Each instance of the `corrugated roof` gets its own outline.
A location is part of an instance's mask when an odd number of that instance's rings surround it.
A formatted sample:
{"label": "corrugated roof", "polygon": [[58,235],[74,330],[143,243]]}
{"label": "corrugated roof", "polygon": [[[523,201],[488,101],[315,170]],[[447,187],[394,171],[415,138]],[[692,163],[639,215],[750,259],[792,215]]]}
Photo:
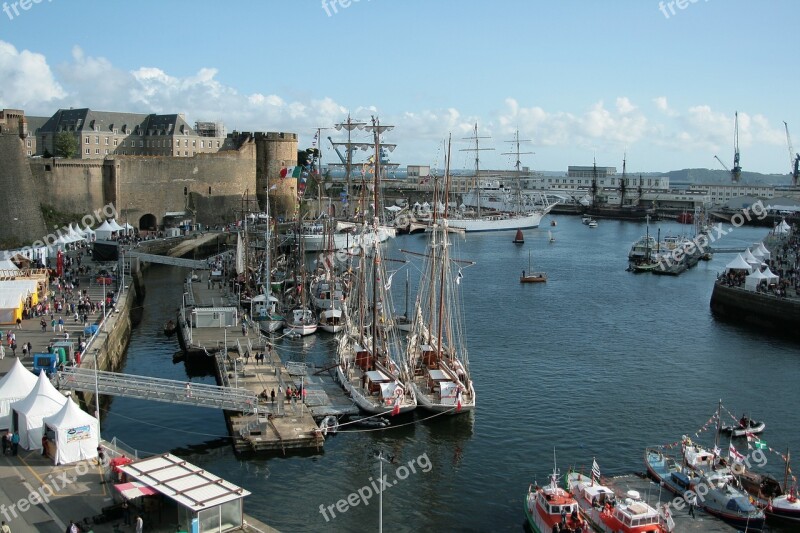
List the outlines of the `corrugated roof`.
{"label": "corrugated roof", "polygon": [[151,457],[118,467],[123,472],[191,510],[197,512],[250,495],[251,493],[170,453],[159,456]]}

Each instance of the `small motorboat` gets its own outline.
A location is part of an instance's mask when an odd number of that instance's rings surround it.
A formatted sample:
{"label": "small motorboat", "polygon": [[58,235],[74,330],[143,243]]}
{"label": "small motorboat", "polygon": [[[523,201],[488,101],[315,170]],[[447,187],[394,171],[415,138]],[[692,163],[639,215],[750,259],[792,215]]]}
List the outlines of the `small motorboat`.
{"label": "small motorboat", "polygon": [[514,240],[512,242],[515,244],[524,244],[524,237],[523,233],[521,229],[518,229],[515,236]]}
{"label": "small motorboat", "polygon": [[176,331],[177,327],[174,321],[170,319],[164,325],[163,330],[165,335],[169,336],[173,335]]}
{"label": "small motorboat", "polygon": [[597,221],[592,219],[588,223],[588,227],[592,228],[596,228],[598,227],[598,223]]}
{"label": "small motorboat", "polygon": [[550,225],[554,227],[557,226],[557,221],[554,219],[552,219]]}
{"label": "small motorboat", "polygon": [[584,225],[588,225],[590,222],[592,220],[590,215],[586,214],[585,213],[582,217],[582,222]]}
{"label": "small motorboat", "polygon": [[389,420],[384,417],[365,416],[358,415],[349,417],[349,421],[356,425],[369,428],[381,428],[388,427],[390,424]]}
{"label": "small motorboat", "polygon": [[729,433],[734,437],[740,437],[745,436],[749,433],[752,434],[757,434],[763,432],[765,428],[765,423],[762,421],[757,421],[743,415],[740,419],[738,425],[723,425],[720,429],[721,432]]}

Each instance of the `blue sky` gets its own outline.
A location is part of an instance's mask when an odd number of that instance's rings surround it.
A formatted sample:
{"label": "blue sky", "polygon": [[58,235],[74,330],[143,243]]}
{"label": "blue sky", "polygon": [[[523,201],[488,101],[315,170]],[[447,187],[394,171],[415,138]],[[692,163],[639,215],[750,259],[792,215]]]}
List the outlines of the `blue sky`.
{"label": "blue sky", "polygon": [[[316,127],[329,127],[350,113],[361,120],[375,114],[396,128],[385,139],[399,145],[391,158],[399,163],[442,165],[442,141],[450,132],[456,140],[468,136],[475,122],[494,151],[482,153],[483,167],[510,168],[515,158],[504,155],[517,127],[527,143],[523,163],[539,170],[564,171],[569,164],[621,165],[626,150],[629,171],[662,171],[691,167],[720,168],[713,155],[732,165],[734,112],[739,111],[741,164],[745,171],[789,173],[789,158],[783,122],[787,121],[800,149],[796,24],[800,17],[800,2],[789,0],[618,0],[614,1],[538,0],[350,0],[307,0],[216,2],[197,0],[115,2],[87,0],[29,0],[27,11],[18,0],[0,2],[0,107],[22,108],[30,115],[50,115],[60,107],[89,107],[103,111],[184,112],[189,120],[223,120],[228,130],[298,132],[302,146],[310,146]],[[462,168],[472,165],[468,152],[454,152],[453,167]],[[335,156],[325,143],[324,158],[330,162]],[[453,150],[468,146],[461,140]]]}

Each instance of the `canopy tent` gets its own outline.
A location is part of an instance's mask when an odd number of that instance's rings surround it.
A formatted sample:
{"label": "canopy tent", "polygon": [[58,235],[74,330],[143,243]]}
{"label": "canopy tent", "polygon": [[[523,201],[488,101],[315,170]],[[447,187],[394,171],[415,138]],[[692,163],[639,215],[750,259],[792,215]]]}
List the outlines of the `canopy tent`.
{"label": "canopy tent", "polygon": [[12,280],[4,280],[0,281],[0,291],[13,292],[18,291],[25,300],[30,295],[33,306],[39,302],[39,286],[41,282],[44,288],[46,282],[35,279],[25,278],[19,278]]}
{"label": "canopy tent", "polygon": [[82,241],[80,240],[85,240],[85,235],[82,233],[77,229],[70,224],[69,227],[69,234],[73,242]]}
{"label": "canopy tent", "polygon": [[789,232],[790,230],[790,226],[786,223],[785,219],[783,219],[780,224],[777,225],[775,229],[775,233],[778,234],[785,234]]}
{"label": "canopy tent", "polygon": [[774,274],[768,267],[761,273],[768,279],[768,283],[772,284],[773,283],[778,283],[779,279],[780,279],[778,275]]}
{"label": "canopy tent", "polygon": [[754,257],[759,261],[763,261],[764,257],[762,252],[759,247],[755,246],[754,245],[751,252]]}
{"label": "canopy tent", "polygon": [[99,426],[96,418],[82,410],[71,398],[67,398],[60,410],[52,415],[43,418],[43,424],[55,433],[55,445],[54,464],[58,465],[67,464],[82,460],[95,459],[98,454],[97,449],[99,445]]}
{"label": "canopy tent", "polygon": [[100,240],[109,240],[114,232],[119,230],[114,230],[108,221],[104,221],[101,225],[97,227],[94,231],[96,238]]}
{"label": "canopy tent", "polygon": [[25,290],[11,287],[3,289],[0,284],[0,324],[15,324],[17,319],[21,319],[27,294]]}
{"label": "canopy tent", "polygon": [[122,231],[123,227],[118,224],[115,219],[111,218],[113,219],[108,220],[108,223],[112,230],[113,231]]}
{"label": "canopy tent", "polygon": [[122,229],[126,234],[130,234],[134,233],[135,229],[132,225],[126,222],[122,227]]}
{"label": "canopy tent", "polygon": [[761,253],[761,258],[762,256],[765,260],[769,260],[771,257],[771,252],[767,249],[763,243],[764,242],[757,242],[759,243],[754,243],[754,245]]}
{"label": "canopy tent", "polygon": [[82,234],[85,238],[90,239],[95,236],[95,231],[93,230],[88,226],[82,229],[78,228],[78,232]]}
{"label": "canopy tent", "polygon": [[58,412],[67,400],[50,382],[45,372],[40,372],[37,383],[26,397],[11,404],[11,409],[17,413],[17,428],[20,439],[20,445],[24,448],[30,450],[42,450],[41,441],[44,431],[44,418]]}
{"label": "canopy tent", "polygon": [[752,291],[756,291],[757,286],[759,285],[762,280],[767,280],[767,276],[763,274],[760,270],[756,269],[745,278],[745,290]]}
{"label": "canopy tent", "polygon": [[11,406],[12,403],[26,397],[36,385],[37,379],[35,375],[24,367],[18,358],[14,358],[14,362],[10,370],[0,380],[0,429],[10,429],[13,421]]}
{"label": "canopy tent", "polygon": [[760,264],[762,261],[754,256],[750,250],[748,247],[742,255],[742,257],[747,263],[756,264]]}
{"label": "canopy tent", "polygon": [[726,273],[733,270],[746,270],[749,274],[754,268],[744,260],[741,254],[737,254],[736,258],[735,258],[730,262],[726,265],[725,270]]}

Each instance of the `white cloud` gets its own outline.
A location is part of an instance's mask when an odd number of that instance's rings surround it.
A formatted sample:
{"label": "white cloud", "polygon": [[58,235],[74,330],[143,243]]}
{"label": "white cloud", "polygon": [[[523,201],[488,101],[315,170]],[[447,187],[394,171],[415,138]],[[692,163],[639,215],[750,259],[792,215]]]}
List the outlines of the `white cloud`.
{"label": "white cloud", "polygon": [[58,99],[65,95],[65,91],[55,79],[44,55],[24,50],[20,52],[11,44],[0,40],[0,97],[0,107],[42,109],[42,105]]}

